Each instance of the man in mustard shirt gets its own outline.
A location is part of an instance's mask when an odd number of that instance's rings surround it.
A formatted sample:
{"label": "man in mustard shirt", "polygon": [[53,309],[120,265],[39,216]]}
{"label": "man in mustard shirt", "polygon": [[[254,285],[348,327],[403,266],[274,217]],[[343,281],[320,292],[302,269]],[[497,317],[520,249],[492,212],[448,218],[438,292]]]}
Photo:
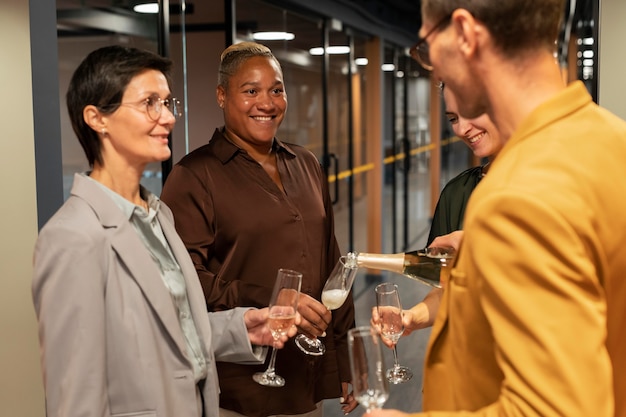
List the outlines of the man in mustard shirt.
{"label": "man in mustard shirt", "polygon": [[[626,417],[626,123],[594,103],[581,82],[565,85],[554,54],[559,22],[565,6],[561,0],[422,0],[422,42],[412,49],[413,56],[456,95],[462,116],[471,118],[487,112],[500,132],[504,147],[469,200],[464,225],[464,237],[432,331],[425,362],[423,416]],[[403,413],[393,410],[374,410],[365,417],[400,417]]]}

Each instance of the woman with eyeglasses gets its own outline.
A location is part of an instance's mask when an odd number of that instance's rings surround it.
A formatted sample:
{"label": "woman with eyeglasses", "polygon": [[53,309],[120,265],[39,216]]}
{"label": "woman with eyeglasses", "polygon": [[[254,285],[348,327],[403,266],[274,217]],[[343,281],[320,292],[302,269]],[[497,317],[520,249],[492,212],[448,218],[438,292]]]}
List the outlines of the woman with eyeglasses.
{"label": "woman with eyeglasses", "polygon": [[97,49],[87,56],[74,73],[67,94],[68,111],[74,129],[92,169],[86,173],[76,174],[70,197],[41,230],[34,253],[33,298],[38,321],[48,417],[120,415],[218,417],[218,391],[215,360],[262,363],[266,350],[257,346],[271,344],[273,340],[266,326],[267,309],[234,309],[216,313],[208,313],[194,266],[174,227],[171,210],[139,183],[146,164],[169,158],[168,136],[174,126],[179,107],[170,90],[170,61],[150,52],[118,46]]}

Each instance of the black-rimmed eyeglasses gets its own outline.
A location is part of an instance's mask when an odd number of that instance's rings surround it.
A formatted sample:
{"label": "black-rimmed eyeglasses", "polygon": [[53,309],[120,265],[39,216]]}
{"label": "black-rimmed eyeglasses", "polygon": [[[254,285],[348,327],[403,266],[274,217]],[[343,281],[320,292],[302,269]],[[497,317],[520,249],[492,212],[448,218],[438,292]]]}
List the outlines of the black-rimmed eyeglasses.
{"label": "black-rimmed eyeglasses", "polygon": [[453,14],[448,14],[442,19],[415,44],[410,50],[410,56],[415,60],[425,69],[429,71],[433,71],[433,66],[430,60],[429,51],[429,45],[427,41],[428,37],[432,34],[439,30],[444,26],[448,24]]}

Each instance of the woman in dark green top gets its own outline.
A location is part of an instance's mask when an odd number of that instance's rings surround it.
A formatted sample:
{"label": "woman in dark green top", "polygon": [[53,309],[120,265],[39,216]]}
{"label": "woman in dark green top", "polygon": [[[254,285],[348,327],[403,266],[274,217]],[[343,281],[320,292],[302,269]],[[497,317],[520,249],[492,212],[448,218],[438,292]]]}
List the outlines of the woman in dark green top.
{"label": "woman in dark green top", "polygon": [[[447,90],[442,87],[444,99],[446,106],[446,114],[455,134],[468,145],[476,157],[487,158],[488,162],[481,166],[470,168],[448,182],[441,193],[434,215],[428,240],[428,247],[434,242],[433,246],[438,246],[436,237],[456,232],[458,236],[448,236],[444,239],[447,244],[438,243],[442,246],[446,246],[453,242],[459,242],[461,232],[457,232],[462,229],[464,213],[469,197],[487,171],[490,162],[500,150],[502,146],[498,132],[488,116],[484,114],[474,119],[465,119],[458,114],[456,98]],[[435,288],[428,293],[422,301],[411,308],[403,311],[403,322],[406,335],[415,330],[431,326],[439,306],[443,289]]]}
{"label": "woman in dark green top", "polygon": [[479,166],[469,168],[448,182],[442,191],[433,216],[430,232],[427,242],[427,246],[431,244],[436,237],[450,233],[454,231],[462,229],[464,212],[470,195],[483,176],[483,166]]}
{"label": "woman in dark green top", "polygon": [[470,168],[460,174],[448,182],[442,191],[435,210],[427,243],[428,247],[437,236],[445,235],[462,229],[465,209],[471,193],[488,170],[489,164],[502,147],[498,132],[488,116],[484,114],[474,119],[466,119],[458,115],[456,99],[449,90],[442,87],[444,99],[446,106],[446,115],[456,136],[463,140],[476,156],[480,158],[487,158],[488,162],[484,165]]}

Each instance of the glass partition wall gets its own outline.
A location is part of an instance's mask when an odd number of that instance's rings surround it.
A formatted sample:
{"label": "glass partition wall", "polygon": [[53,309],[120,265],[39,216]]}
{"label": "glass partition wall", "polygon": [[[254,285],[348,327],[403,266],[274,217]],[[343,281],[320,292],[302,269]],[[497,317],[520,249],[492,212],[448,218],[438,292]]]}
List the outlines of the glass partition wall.
{"label": "glass partition wall", "polygon": [[[331,195],[334,205],[336,232],[342,251],[368,249],[368,228],[380,227],[384,229],[382,251],[402,251],[419,241],[429,217],[428,193],[424,191],[427,160],[427,129],[424,125],[428,112],[427,90],[428,78],[421,77],[404,49],[390,44],[385,46],[381,61],[393,67],[380,69],[384,82],[380,94],[368,89],[366,47],[372,37],[331,18],[284,9],[260,0],[238,0],[198,2],[160,0],[161,14],[142,14],[133,10],[136,0],[57,0],[58,34],[64,186],[67,199],[74,172],[89,170],[83,152],[72,131],[65,107],[65,94],[71,75],[78,64],[89,52],[102,46],[114,44],[130,45],[168,55],[174,62],[173,95],[183,101],[185,112],[171,135],[172,159],[165,164],[153,164],[145,171],[142,183],[158,196],[170,166],[192,150],[208,142],[214,130],[223,124],[221,111],[217,105],[215,92],[220,54],[229,41],[255,40],[261,32],[280,32],[287,38],[256,40],[271,48],[283,67],[289,107],[278,135],[279,139],[306,147],[316,155],[328,175]],[[366,142],[365,101],[379,98],[383,100],[383,134],[378,145]],[[368,221],[367,184],[383,174],[383,198],[380,225]],[[382,174],[373,168],[375,161],[368,160],[367,146],[383,146],[385,159]],[[230,10],[234,13],[232,21],[227,20]]]}
{"label": "glass partition wall", "polygon": [[423,241],[429,227],[428,172],[428,146],[430,141],[428,133],[428,88],[430,81],[428,77],[420,74],[417,63],[408,57],[401,48],[390,47],[386,49],[387,65],[385,73],[386,82],[389,93],[390,111],[386,116],[392,125],[389,126],[391,138],[386,146],[389,162],[386,172],[386,182],[390,184],[388,192],[392,195],[390,207],[390,251],[394,252],[407,251]]}
{"label": "glass partition wall", "polygon": [[[67,111],[65,95],[73,72],[86,55],[97,48],[109,45],[127,45],[159,52],[158,35],[158,14],[139,14],[126,7],[119,6],[111,7],[111,3],[100,0],[57,0],[57,19],[59,87],[63,175],[64,199],[68,197],[74,173],[87,171],[89,167],[83,151],[73,132]],[[148,165],[141,183],[157,194],[160,194],[162,177],[160,163]]]}
{"label": "glass partition wall", "polygon": [[[355,250],[355,241],[362,242],[366,239],[367,225],[366,218],[367,208],[363,197],[369,171],[355,173],[354,169],[366,163],[364,159],[363,119],[358,101],[365,88],[366,81],[354,62],[365,41],[363,36],[337,22],[318,16],[304,15],[275,7],[258,0],[236,0],[237,40],[253,40],[262,32],[284,32],[291,40],[258,40],[272,49],[282,65],[289,105],[285,119],[278,133],[279,139],[306,147],[316,155],[328,176],[330,192],[334,207],[336,234],[342,251]],[[359,249],[364,250],[363,243],[359,243]]]}

